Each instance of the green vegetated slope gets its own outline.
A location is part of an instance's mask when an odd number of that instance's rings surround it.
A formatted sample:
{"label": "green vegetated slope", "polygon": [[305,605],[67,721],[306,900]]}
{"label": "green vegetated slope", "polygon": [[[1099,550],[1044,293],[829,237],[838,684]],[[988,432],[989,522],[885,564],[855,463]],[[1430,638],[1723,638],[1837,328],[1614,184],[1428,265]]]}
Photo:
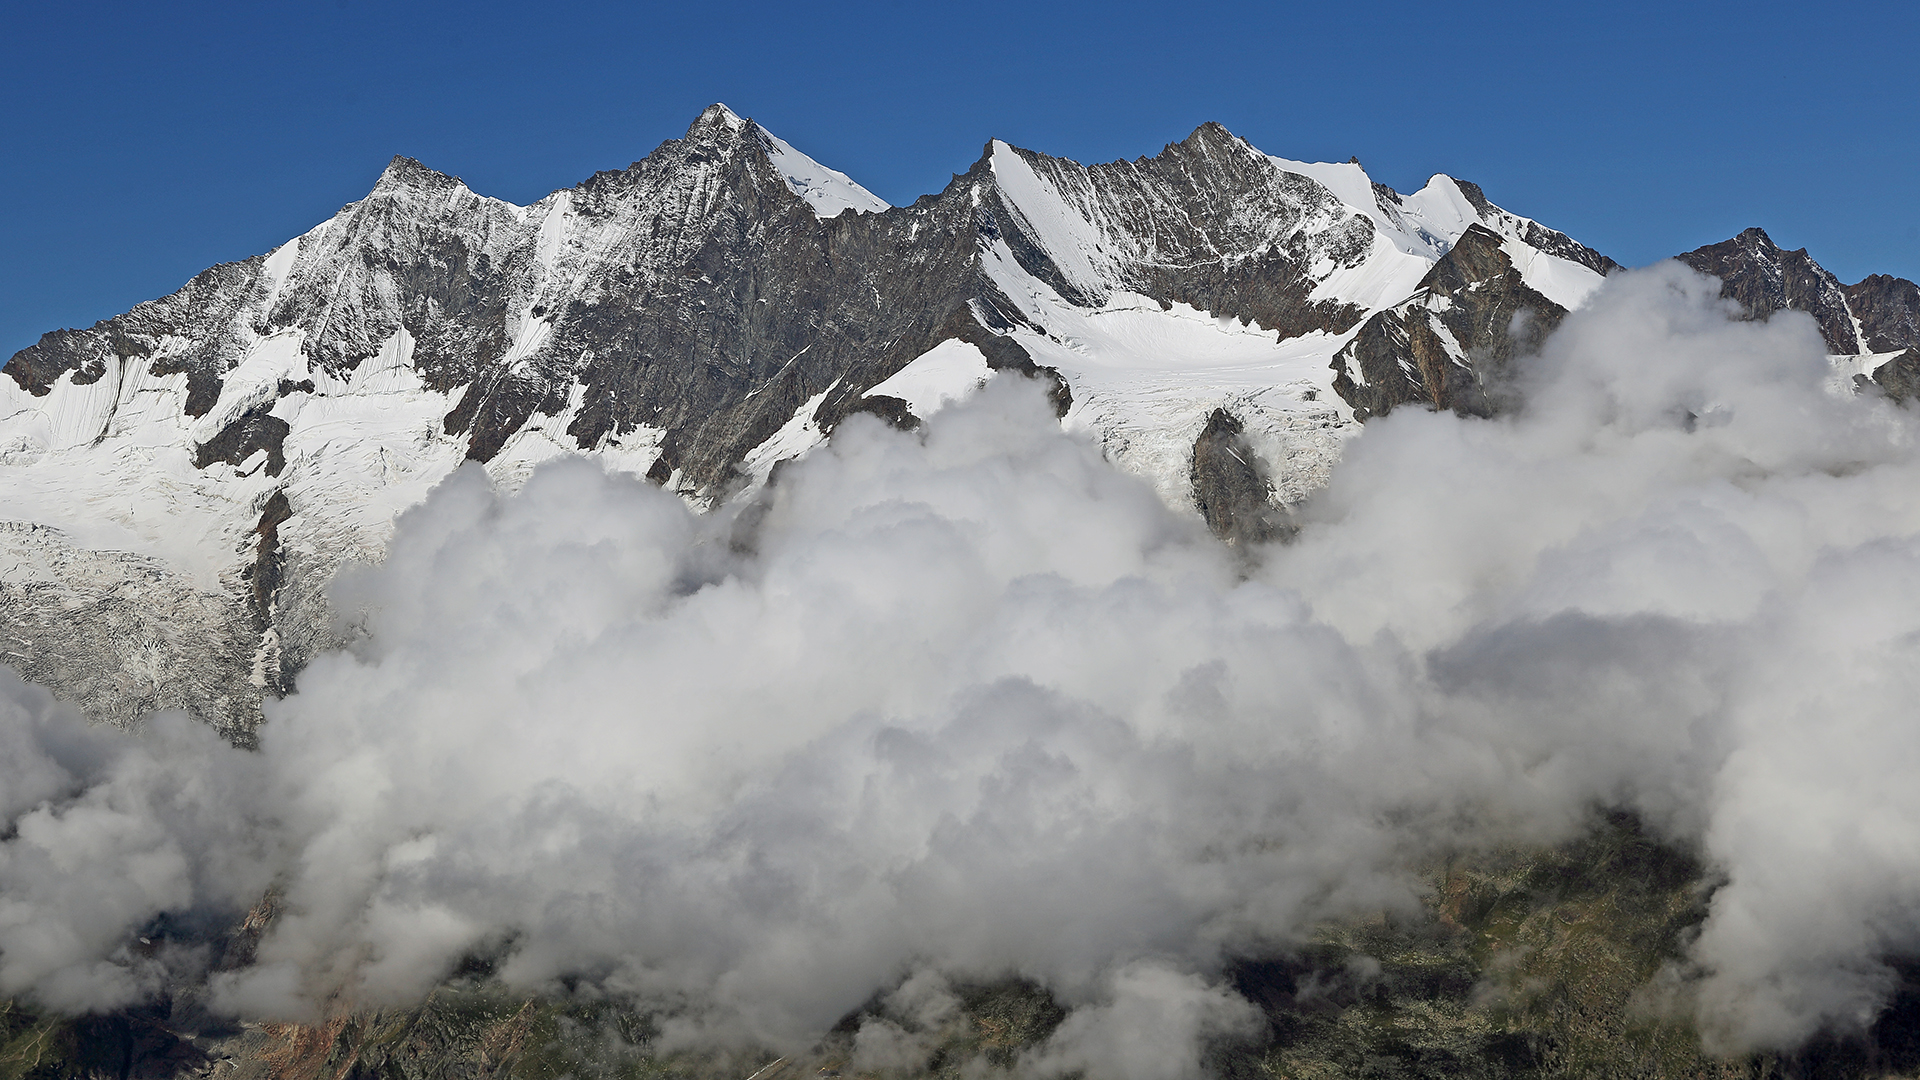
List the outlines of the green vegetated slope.
{"label": "green vegetated slope", "polygon": [[[1372,919],[1326,925],[1291,955],[1237,965],[1230,977],[1270,1020],[1265,1038],[1209,1048],[1206,1068],[1227,1080],[1307,1080],[1311,1078],[1705,1077],[1818,1078],[1920,1076],[1920,981],[1908,970],[1900,996],[1870,1033],[1822,1040],[1795,1053],[1723,1059],[1704,1054],[1673,977],[1690,932],[1704,917],[1712,882],[1690,856],[1647,836],[1629,816],[1606,815],[1576,843],[1549,850],[1481,853],[1431,868],[1427,909],[1420,918]],[[1019,980],[956,989],[961,1005],[933,1031],[915,1031],[931,1050],[920,1065],[867,1078],[851,1068],[853,1035],[872,1011],[850,1016],[807,1055],[783,1059],[762,1051],[658,1053],[656,1017],[612,1002],[515,997],[479,969],[450,980],[414,1009],[352,1013],[320,1026],[255,1025],[181,1039],[157,1010],[75,1021],[41,1017],[15,1004],[0,1014],[0,1080],[143,1080],[192,1075],[235,1080],[423,1080],[480,1077],[508,1080],[667,1080],[906,1080],[910,1077],[972,1080],[1018,1069],[1024,1052],[1041,1044],[1066,1014],[1042,988]],[[911,1031],[910,1017],[885,1016]]]}

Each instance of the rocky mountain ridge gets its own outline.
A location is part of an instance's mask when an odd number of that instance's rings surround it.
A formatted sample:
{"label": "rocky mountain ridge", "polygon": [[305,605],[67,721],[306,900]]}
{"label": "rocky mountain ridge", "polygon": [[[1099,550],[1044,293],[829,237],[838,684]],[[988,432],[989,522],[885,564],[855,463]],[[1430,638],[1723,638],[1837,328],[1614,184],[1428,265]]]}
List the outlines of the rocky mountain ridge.
{"label": "rocky mountain ridge", "polygon": [[[0,615],[13,637],[4,660],[115,721],[157,708],[183,707],[241,738],[309,656],[337,641],[323,588],[342,561],[380,556],[395,514],[469,459],[509,486],[550,456],[579,452],[671,487],[699,507],[739,498],[857,412],[906,427],[999,370],[1047,379],[1062,418],[1177,503],[1197,502],[1215,528],[1256,539],[1284,532],[1251,498],[1282,508],[1318,485],[1359,421],[1411,403],[1481,415],[1500,409],[1499,377],[1618,265],[1569,237],[1493,205],[1477,186],[1439,174],[1412,196],[1373,183],[1360,166],[1274,159],[1212,123],[1153,157],[1088,166],[995,141],[942,191],[896,208],[718,104],[644,159],[523,207],[485,197],[409,158],[394,158],[366,197],[274,252],[207,270],[177,292],[84,330],[58,330],[11,358],[0,381],[0,482],[12,568],[0,573]],[[1920,343],[1913,283],[1876,276],[1851,287],[1754,231],[1687,256],[1759,318],[1785,308],[1812,312],[1834,349],[1904,394],[1892,357]]]}

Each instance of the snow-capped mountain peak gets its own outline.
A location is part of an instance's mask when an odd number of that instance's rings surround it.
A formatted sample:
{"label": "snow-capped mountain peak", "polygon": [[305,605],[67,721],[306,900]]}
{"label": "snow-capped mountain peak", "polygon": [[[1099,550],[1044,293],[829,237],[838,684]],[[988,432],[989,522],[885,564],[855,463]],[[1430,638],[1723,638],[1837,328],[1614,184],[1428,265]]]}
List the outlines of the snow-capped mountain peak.
{"label": "snow-capped mountain peak", "polygon": [[749,122],[722,103],[715,102],[702,111],[688,130],[688,137],[693,138],[704,129],[721,128],[738,133],[745,129]]}
{"label": "snow-capped mountain peak", "polygon": [[458,179],[429,168],[416,159],[403,155],[395,155],[384,169],[371,189],[370,194],[385,193],[400,189],[416,189],[424,187],[463,185]]}

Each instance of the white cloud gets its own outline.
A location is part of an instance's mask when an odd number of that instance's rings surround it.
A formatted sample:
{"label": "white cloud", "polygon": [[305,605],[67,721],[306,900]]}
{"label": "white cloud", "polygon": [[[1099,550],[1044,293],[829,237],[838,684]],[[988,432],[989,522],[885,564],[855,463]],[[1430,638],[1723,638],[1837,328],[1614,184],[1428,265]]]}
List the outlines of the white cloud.
{"label": "white cloud", "polygon": [[[1672,265],[1615,278],[1550,341],[1516,417],[1489,422],[1404,410],[1368,425],[1292,546],[1273,550],[1252,581],[1192,522],[1058,427],[1038,390],[1004,377],[909,435],[854,417],[825,449],[785,471],[762,517],[694,517],[669,494],[578,460],[545,465],[511,498],[466,469],[400,521],[389,559],[339,582],[338,605],[365,614],[369,635],[352,652],[318,658],[270,715],[259,755],[239,755],[173,720],[132,741],[85,731],[16,680],[6,685],[0,801],[18,832],[0,845],[0,984],[72,1008],[117,1004],[150,984],[126,937],[160,910],[242,908],[277,876],[286,907],[249,970],[219,976],[217,1000],[244,1013],[290,1015],[415,997],[472,947],[507,948],[503,977],[533,987],[567,976],[698,1003],[682,1026],[700,1037],[798,1045],[912,971],[920,1012],[939,1011],[941,979],[1021,973],[1079,1007],[1029,1066],[1146,1078],[1190,1076],[1206,1039],[1243,1030],[1249,1008],[1214,982],[1224,956],[1283,943],[1318,918],[1412,904],[1408,860],[1439,845],[1566,838],[1596,802],[1630,806],[1727,875],[1692,957],[1692,997],[1716,1046],[1780,1044],[1871,1016],[1887,984],[1883,955],[1920,946],[1913,671],[1920,670],[1920,482],[1913,417],[1881,399],[1828,396],[1822,347],[1809,319],[1731,322],[1714,285]],[[906,1027],[861,1031],[865,1061],[909,1060],[918,1043]]]}

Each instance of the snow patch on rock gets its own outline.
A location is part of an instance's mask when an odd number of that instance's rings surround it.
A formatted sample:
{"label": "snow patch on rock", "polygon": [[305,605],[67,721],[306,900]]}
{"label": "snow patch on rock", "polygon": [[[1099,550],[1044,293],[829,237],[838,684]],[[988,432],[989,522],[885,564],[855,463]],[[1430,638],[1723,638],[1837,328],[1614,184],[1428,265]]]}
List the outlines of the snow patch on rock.
{"label": "snow patch on rock", "polygon": [[942,342],[869,390],[865,397],[890,396],[904,400],[913,414],[924,419],[949,402],[965,399],[992,375],[985,357],[975,345],[954,339]]}
{"label": "snow patch on rock", "polygon": [[762,128],[760,132],[767,157],[792,191],[810,204],[818,217],[825,219],[835,217],[849,208],[858,213],[877,213],[890,209],[890,205],[861,186],[845,174],[823,165]]}

